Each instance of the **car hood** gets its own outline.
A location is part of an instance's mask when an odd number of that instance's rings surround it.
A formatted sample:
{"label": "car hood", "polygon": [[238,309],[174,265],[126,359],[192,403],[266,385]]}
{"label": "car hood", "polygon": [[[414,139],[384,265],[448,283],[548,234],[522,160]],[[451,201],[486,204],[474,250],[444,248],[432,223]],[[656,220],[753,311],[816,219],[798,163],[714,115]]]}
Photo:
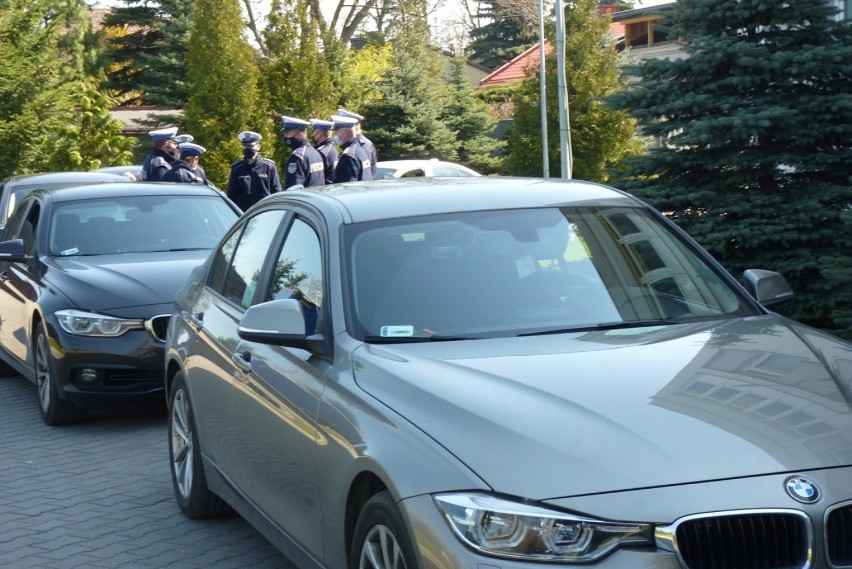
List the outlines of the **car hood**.
{"label": "car hood", "polygon": [[193,269],[204,261],[209,254],[209,250],[186,251],[82,257],[53,258],[49,262],[48,279],[55,288],[71,300],[74,305],[82,310],[105,311],[173,303],[176,292],[184,283]]}
{"label": "car hood", "polygon": [[416,344],[365,345],[354,354],[357,385],[416,425],[467,465],[496,491],[537,500],[835,466],[848,463],[852,446],[852,346],[775,315],[720,322],[533,337]]}

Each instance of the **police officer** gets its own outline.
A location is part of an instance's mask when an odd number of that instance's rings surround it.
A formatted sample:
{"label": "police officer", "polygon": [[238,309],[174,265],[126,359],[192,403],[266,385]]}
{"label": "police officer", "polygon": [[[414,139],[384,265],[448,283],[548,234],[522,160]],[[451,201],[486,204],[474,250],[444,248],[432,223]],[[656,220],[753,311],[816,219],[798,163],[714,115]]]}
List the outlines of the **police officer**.
{"label": "police officer", "polygon": [[159,181],[163,174],[168,171],[175,160],[174,154],[177,152],[177,146],[175,140],[175,136],[177,132],[177,127],[166,128],[149,131],[149,135],[153,142],[154,147],[145,159],[143,163],[142,174],[142,181]]}
{"label": "police officer", "polygon": [[333,126],[333,122],[320,119],[310,119],[312,130],[311,136],[315,147],[323,157],[324,163],[324,170],[326,185],[332,183],[333,174],[338,158],[338,152],[331,134]]}
{"label": "police officer", "polygon": [[282,190],[280,179],[275,163],[271,160],[261,157],[259,153],[261,147],[260,142],[262,138],[260,134],[250,131],[243,131],[237,137],[243,148],[243,159],[232,164],[226,195],[239,207],[244,211],[266,196]]}
{"label": "police officer", "polygon": [[355,133],[360,145],[363,147],[371,162],[370,167],[372,178],[370,179],[375,179],[377,172],[377,156],[374,144],[370,139],[363,135],[361,124],[364,118],[363,116],[353,112],[348,111],[339,107],[337,115],[356,119]]}
{"label": "police officer", "polygon": [[320,186],[326,184],[324,171],[325,165],[322,155],[316,149],[312,147],[307,139],[306,131],[310,123],[301,119],[282,115],[283,126],[282,131],[284,142],[292,151],[287,161],[284,186],[285,190],[297,185],[307,187]]}
{"label": "police officer", "polygon": [[370,169],[370,159],[358,141],[355,131],[357,119],[335,115],[332,118],[333,126],[336,132],[335,139],[341,146],[342,150],[333,177],[333,183],[340,183],[373,179]]}
{"label": "police officer", "polygon": [[179,159],[174,162],[170,170],[163,175],[160,181],[165,182],[208,184],[206,175],[199,165],[201,155],[207,150],[196,143],[186,142],[179,145],[180,154]]}
{"label": "police officer", "polygon": [[[186,134],[179,134],[175,136],[175,142],[180,150],[182,144],[187,143],[192,143],[194,139],[193,135],[185,133]],[[195,170],[195,174],[200,177],[204,179],[206,184],[208,183],[205,170],[199,163]]]}

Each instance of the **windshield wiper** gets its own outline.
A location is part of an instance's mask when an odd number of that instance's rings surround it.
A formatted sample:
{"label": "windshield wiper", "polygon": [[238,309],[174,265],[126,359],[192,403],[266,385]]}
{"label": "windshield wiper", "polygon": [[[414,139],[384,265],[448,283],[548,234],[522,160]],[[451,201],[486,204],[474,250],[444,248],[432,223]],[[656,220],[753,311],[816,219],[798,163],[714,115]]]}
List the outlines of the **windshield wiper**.
{"label": "windshield wiper", "polygon": [[657,326],[673,325],[679,322],[671,320],[639,320],[637,321],[627,321],[611,322],[595,324],[581,325],[574,327],[542,330],[538,331],[518,334],[519,337],[528,336],[546,335],[566,333],[609,330]]}
{"label": "windshield wiper", "polygon": [[447,336],[434,335],[428,336],[402,336],[398,337],[380,336],[371,335],[365,337],[364,341],[368,343],[384,344],[397,343],[418,343],[467,340],[474,339],[469,337]]}

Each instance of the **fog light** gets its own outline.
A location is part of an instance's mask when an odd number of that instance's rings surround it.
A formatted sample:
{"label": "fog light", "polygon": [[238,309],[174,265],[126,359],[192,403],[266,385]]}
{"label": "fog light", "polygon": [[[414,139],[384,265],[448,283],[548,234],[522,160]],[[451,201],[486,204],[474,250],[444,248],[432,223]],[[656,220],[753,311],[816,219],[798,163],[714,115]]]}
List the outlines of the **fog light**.
{"label": "fog light", "polygon": [[91,385],[97,383],[99,378],[99,374],[97,370],[92,368],[85,368],[79,371],[79,378],[80,382],[84,384]]}

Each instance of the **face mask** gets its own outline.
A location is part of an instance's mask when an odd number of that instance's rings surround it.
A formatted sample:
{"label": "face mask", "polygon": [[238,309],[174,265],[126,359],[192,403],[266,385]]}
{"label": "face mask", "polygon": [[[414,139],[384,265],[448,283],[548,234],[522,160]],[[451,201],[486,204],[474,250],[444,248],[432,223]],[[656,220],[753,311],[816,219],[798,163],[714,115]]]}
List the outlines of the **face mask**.
{"label": "face mask", "polygon": [[285,137],[284,140],[285,145],[292,148],[295,144],[296,140],[295,137]]}
{"label": "face mask", "polygon": [[257,152],[255,149],[248,148],[244,148],[243,151],[243,155],[246,160],[248,160],[253,159]]}
{"label": "face mask", "polygon": [[340,139],[338,135],[335,134],[333,137],[334,142],[338,145],[340,145],[342,144]]}

